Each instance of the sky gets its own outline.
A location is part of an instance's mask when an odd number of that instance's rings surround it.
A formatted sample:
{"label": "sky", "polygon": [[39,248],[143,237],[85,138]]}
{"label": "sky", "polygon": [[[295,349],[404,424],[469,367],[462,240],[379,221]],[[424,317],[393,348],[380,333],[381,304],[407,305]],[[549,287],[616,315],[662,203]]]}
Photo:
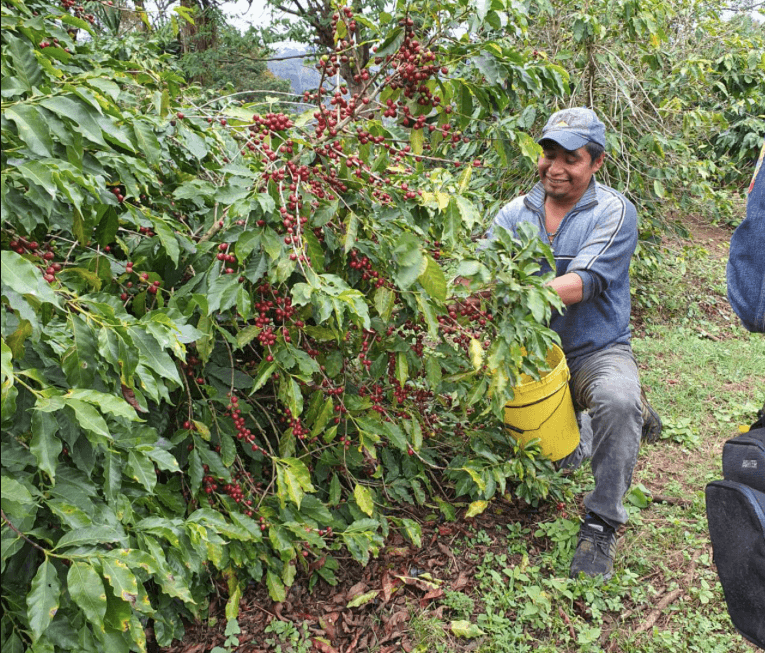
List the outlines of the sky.
{"label": "sky", "polygon": [[270,20],[270,14],[265,0],[253,0],[248,10],[248,0],[237,0],[234,2],[225,2],[222,6],[223,13],[230,18],[232,24],[244,32],[250,25],[262,25]]}

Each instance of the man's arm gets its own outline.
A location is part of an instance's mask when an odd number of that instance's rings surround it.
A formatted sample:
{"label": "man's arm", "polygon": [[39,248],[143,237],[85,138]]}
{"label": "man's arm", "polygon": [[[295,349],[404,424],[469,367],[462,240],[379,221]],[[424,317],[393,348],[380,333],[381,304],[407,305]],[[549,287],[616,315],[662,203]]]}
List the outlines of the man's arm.
{"label": "man's arm", "polygon": [[575,272],[572,272],[559,276],[547,283],[551,287],[557,292],[565,305],[575,304],[583,300],[583,280],[581,276]]}

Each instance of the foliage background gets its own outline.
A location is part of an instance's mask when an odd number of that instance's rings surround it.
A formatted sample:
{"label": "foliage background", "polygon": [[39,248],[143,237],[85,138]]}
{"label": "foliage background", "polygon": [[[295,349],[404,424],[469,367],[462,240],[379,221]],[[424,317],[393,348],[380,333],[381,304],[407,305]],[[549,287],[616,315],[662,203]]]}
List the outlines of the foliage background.
{"label": "foliage background", "polygon": [[[429,3],[375,14],[338,10],[320,67],[330,90],[293,99],[316,104],[315,111],[287,116],[289,104],[269,98],[280,87],[257,66],[231,73],[218,62],[241,54],[247,39],[184,3],[165,24],[142,20],[141,6],[7,1],[2,4],[2,495],[3,651],[145,650],[148,631],[162,646],[183,635],[183,619],[201,617],[213,591],[227,595],[227,616],[235,619],[243,586],[254,578],[279,601],[298,575],[332,583],[338,550],[366,563],[394,527],[418,544],[420,527],[396,506],[435,500],[448,520],[456,516],[449,500],[463,495],[474,515],[505,491],[531,503],[563,497],[567,489],[534,447],[520,447],[501,430],[501,410],[521,372],[537,375],[554,335],[543,326],[557,301],[535,273],[549,249],[529,236],[515,242],[507,236],[477,254],[474,247],[494,210],[533,178],[537,128],[553,107],[585,103],[603,107],[613,134],[606,180],[635,198],[649,227],[661,228],[669,210],[702,204],[725,220],[731,217],[732,190],[743,185],[752,151],[763,131],[762,29],[750,21],[726,22],[702,3],[593,2],[585,13],[550,3]],[[370,99],[369,110],[348,111],[344,83]],[[490,289],[478,312],[459,302],[460,295]],[[343,55],[356,61],[368,79],[344,79]],[[647,275],[658,261],[643,251],[637,272]],[[472,287],[453,286],[456,275],[470,279]]]}

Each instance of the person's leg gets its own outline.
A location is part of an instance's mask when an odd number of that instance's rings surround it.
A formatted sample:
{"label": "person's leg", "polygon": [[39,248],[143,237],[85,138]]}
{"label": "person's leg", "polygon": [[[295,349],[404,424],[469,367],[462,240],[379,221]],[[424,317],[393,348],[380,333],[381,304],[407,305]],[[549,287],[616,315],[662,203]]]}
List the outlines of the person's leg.
{"label": "person's leg", "polygon": [[609,349],[600,351],[575,361],[571,370],[573,399],[577,407],[588,409],[591,423],[592,433],[591,465],[595,479],[595,490],[585,497],[585,508],[615,528],[627,521],[627,513],[622,502],[630,486],[640,444],[642,425],[641,393],[637,367],[631,348],[627,345],[618,345]]}

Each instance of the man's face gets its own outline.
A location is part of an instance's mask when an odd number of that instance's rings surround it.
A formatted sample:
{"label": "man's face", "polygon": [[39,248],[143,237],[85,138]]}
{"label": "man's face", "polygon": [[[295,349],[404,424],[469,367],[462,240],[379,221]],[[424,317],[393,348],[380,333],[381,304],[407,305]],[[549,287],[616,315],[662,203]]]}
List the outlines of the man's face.
{"label": "man's face", "polygon": [[551,141],[546,141],[542,143],[543,151],[538,163],[538,168],[541,182],[548,197],[560,202],[567,202],[576,203],[588,187],[592,176],[603,164],[604,156],[599,157],[596,161],[592,162],[590,156],[585,147],[572,151],[565,150],[561,145]]}

